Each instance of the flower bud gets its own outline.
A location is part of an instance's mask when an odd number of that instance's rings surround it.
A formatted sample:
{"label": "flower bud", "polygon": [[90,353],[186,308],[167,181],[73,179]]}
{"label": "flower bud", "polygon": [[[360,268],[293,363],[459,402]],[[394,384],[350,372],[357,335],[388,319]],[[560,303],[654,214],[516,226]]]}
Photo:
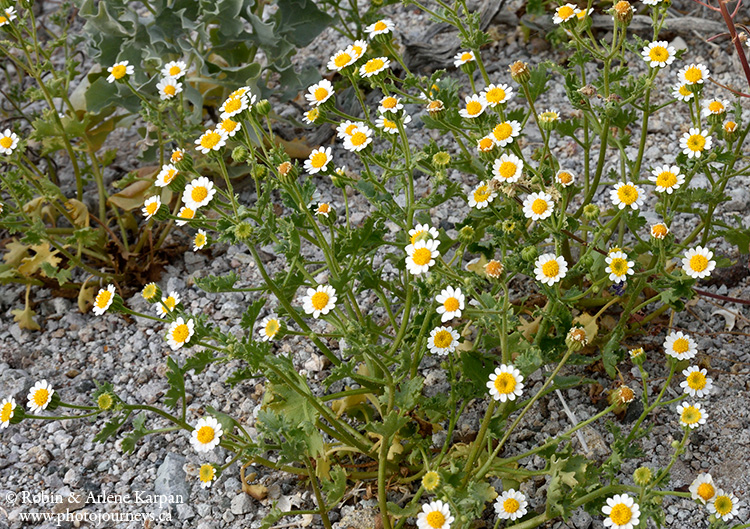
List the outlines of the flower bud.
{"label": "flower bud", "polygon": [[149,303],[155,303],[159,301],[162,296],[162,292],[156,283],[151,282],[144,286],[141,293],[142,297]]}
{"label": "flower bud", "polygon": [[633,10],[632,6],[628,1],[624,0],[620,0],[614,5],[613,10],[613,17],[615,21],[623,26],[627,27],[632,20],[633,16]]}
{"label": "flower bud", "polygon": [[476,68],[476,61],[472,60],[461,64],[460,68],[463,72],[470,76],[472,75]]}
{"label": "flower bud", "polygon": [[465,226],[459,231],[458,238],[459,242],[463,244],[469,244],[474,241],[475,235],[475,230],[470,226]]}
{"label": "flower bud", "polygon": [[736,138],[737,124],[733,121],[728,121],[724,123],[722,130],[723,137],[725,141],[731,144]]}
{"label": "flower bud", "polygon": [[432,162],[435,167],[441,168],[445,167],[450,164],[451,158],[449,153],[444,151],[440,151],[435,153],[432,158]]}
{"label": "flower bud", "polygon": [[583,213],[584,217],[589,220],[595,220],[599,218],[600,214],[600,208],[595,204],[588,204],[584,206]]}
{"label": "flower bud", "polygon": [[524,261],[530,262],[536,259],[538,255],[538,249],[534,246],[526,246],[521,252],[521,256]]}
{"label": "flower bud", "polygon": [[262,99],[256,103],[255,108],[258,113],[262,116],[266,116],[270,113],[271,109],[270,102],[266,99]]}
{"label": "flower bud", "polygon": [[587,334],[584,328],[580,326],[573,326],[569,331],[566,337],[566,344],[569,350],[574,351],[578,351],[588,344]]}
{"label": "flower bud", "polygon": [[529,82],[530,78],[530,72],[528,66],[528,64],[521,61],[517,61],[509,66],[512,79],[516,82],[520,84],[525,84]]}
{"label": "flower bud", "polygon": [[543,130],[550,131],[555,129],[559,120],[559,114],[555,111],[550,110],[546,110],[537,116],[540,126]]}
{"label": "flower bud", "polygon": [[232,160],[238,163],[244,163],[248,158],[248,153],[247,149],[243,146],[236,146],[232,151],[231,156]]}
{"label": "flower bud", "polygon": [[504,267],[502,262],[492,259],[485,265],[484,270],[488,277],[496,279],[500,277],[504,271]]}
{"label": "flower bud", "polygon": [[112,395],[108,392],[103,392],[97,399],[97,405],[100,410],[108,410],[112,407],[114,403],[114,399]]}
{"label": "flower bud", "polygon": [[427,111],[430,117],[434,119],[438,119],[441,116],[444,109],[444,103],[438,99],[434,99],[429,102],[427,106]]}
{"label": "flower bud", "polygon": [[645,486],[650,483],[652,478],[652,474],[651,470],[647,467],[640,467],[635,470],[633,475],[633,479],[636,485],[641,486]]}
{"label": "flower bud", "polygon": [[194,166],[192,156],[188,153],[183,151],[181,159],[175,163],[175,167],[181,172],[188,172],[192,171]]}
{"label": "flower bud", "polygon": [[258,179],[259,180],[263,180],[266,176],[268,172],[267,166],[259,164],[253,167],[252,171],[253,177]]}
{"label": "flower bud", "polygon": [[644,348],[640,347],[638,348],[634,348],[629,351],[629,355],[634,364],[638,366],[642,366],[645,359],[645,353]]}
{"label": "flower bud", "polygon": [[249,223],[245,222],[242,222],[235,225],[233,229],[233,232],[236,238],[243,241],[249,239],[252,235],[254,231],[253,227]]}

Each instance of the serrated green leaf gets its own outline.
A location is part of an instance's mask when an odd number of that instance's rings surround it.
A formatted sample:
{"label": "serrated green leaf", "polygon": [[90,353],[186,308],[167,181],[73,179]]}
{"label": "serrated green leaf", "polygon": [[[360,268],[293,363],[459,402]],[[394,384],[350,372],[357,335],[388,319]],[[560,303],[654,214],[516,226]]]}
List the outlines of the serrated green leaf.
{"label": "serrated green leaf", "polygon": [[165,405],[170,408],[174,408],[177,406],[177,402],[183,397],[185,389],[183,372],[175,361],[171,356],[167,358],[167,368],[166,375],[169,386],[164,398]]}

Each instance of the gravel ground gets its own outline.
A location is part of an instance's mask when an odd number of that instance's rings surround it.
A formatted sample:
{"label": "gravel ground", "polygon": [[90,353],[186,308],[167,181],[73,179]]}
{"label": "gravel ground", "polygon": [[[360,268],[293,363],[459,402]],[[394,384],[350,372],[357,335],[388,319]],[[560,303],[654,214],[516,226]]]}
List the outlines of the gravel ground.
{"label": "gravel ground", "polygon": [[[198,487],[197,468],[208,460],[192,450],[185,433],[146,437],[137,444],[134,454],[123,454],[120,440],[112,439],[102,444],[91,442],[104,423],[80,421],[45,423],[28,421],[3,431],[0,441],[0,528],[20,529],[30,525],[18,519],[21,512],[59,512],[60,507],[42,502],[7,501],[8,491],[68,495],[72,492],[101,494],[180,494],[185,501],[167,506],[107,504],[86,506],[76,513],[152,512],[172,518],[150,527],[213,529],[249,527],[256,529],[274,501],[283,509],[314,507],[312,495],[292,478],[257,467],[249,468],[268,489],[268,499],[258,501],[241,492],[238,464],[229,468],[210,490]],[[23,299],[21,286],[0,286],[0,397],[11,395],[24,404],[27,390],[36,380],[47,379],[66,401],[84,405],[96,381],[110,381],[126,402],[158,405],[168,387],[164,375],[169,351],[162,338],[163,324],[151,321],[130,322],[117,315],[80,314],[71,300],[52,298],[49,291],[37,290],[34,294],[44,333],[30,333],[13,324],[10,311]],[[750,343],[743,332],[750,318],[747,307],[732,303],[719,306],[710,299],[701,297],[675,318],[675,327],[689,331],[698,341],[702,359],[708,363],[717,389],[704,401],[710,414],[708,425],[692,435],[688,449],[672,468],[670,488],[686,489],[699,470],[710,471],[716,481],[745,501],[738,520],[750,518]],[[237,271],[244,286],[259,285],[261,276],[245,248],[215,245],[208,253],[187,252],[168,266],[159,284],[164,292],[178,292],[187,311],[206,315],[226,331],[243,334],[237,323],[246,306],[256,299],[254,293],[206,294],[195,286],[194,277]],[[231,388],[223,382],[240,364],[233,362],[185,379],[189,397],[188,422],[195,423],[208,406],[235,416],[252,434],[263,393],[263,385],[248,381]],[[505,455],[523,452],[571,426],[560,400],[553,395],[540,400],[511,438]],[[534,64],[547,59],[558,61],[561,55],[538,40],[526,45],[518,32],[500,26],[498,42],[482,53],[494,80],[510,82],[506,66],[518,58]],[[681,434],[671,410],[662,410],[651,417],[655,427],[643,443],[645,458],[624,464],[623,480],[630,484],[632,471],[641,464],[655,468],[670,461],[670,443]],[[644,167],[673,162],[687,114],[671,111],[651,120]],[[739,83],[739,71],[730,55],[689,35],[672,43],[687,50],[685,60],[708,63],[715,78],[723,83]],[[367,493],[367,484],[362,484],[331,518],[339,529],[375,527],[376,499]],[[312,344],[287,338],[275,347],[283,353],[293,352],[296,367],[307,375],[312,385],[326,377],[325,366]],[[721,207],[720,217],[730,223],[735,214],[750,225],[750,177],[738,177],[728,192],[732,200]],[[691,502],[666,500],[667,527],[707,527],[705,514]],[[321,65],[345,42],[334,31],[327,31],[296,59],[299,63]],[[584,431],[585,449],[575,437],[574,447],[592,458],[605,458],[612,439],[600,421]],[[407,38],[416,40],[429,20],[411,8],[389,5],[389,13]],[[605,405],[579,389],[564,392],[565,402],[580,421],[592,416]],[[455,237],[452,226],[463,219],[468,209],[462,200],[456,199],[431,212],[433,222]],[[743,274],[704,287],[705,291],[750,300],[750,277]],[[430,394],[447,390],[448,383],[436,360],[427,357],[422,368]],[[553,138],[551,146],[574,172],[582,169],[579,152],[571,141]],[[477,431],[486,402],[472,405],[456,430],[463,437]],[[532,509],[542,509],[547,486],[543,478],[522,484]],[[554,522],[549,527],[583,529],[603,527],[601,521],[579,510],[568,523]],[[632,340],[655,356],[666,331],[654,327],[655,334]],[[344,210],[340,192],[323,179],[317,180],[321,192],[339,212]],[[432,132],[413,134],[413,145],[421,146],[431,138],[450,151],[456,147],[448,139]],[[352,222],[360,222],[370,209],[363,197],[351,193]],[[561,84],[555,81],[539,106],[554,106],[565,97]],[[356,171],[355,160],[337,144],[333,145],[335,162]],[[669,90],[679,67],[676,63],[656,80],[658,89]],[[714,248],[718,254],[746,263],[734,248],[718,240]],[[285,268],[285,260],[264,247],[270,272]],[[626,363],[621,366],[625,383],[639,389],[637,373]],[[319,518],[297,517],[280,523],[319,526]],[[540,139],[530,126],[523,152],[530,153]],[[282,117],[302,118],[296,106],[286,105],[279,111]],[[117,528],[144,527],[143,521],[110,523],[101,526]],[[138,295],[125,301],[130,308],[150,310]],[[477,181],[456,171],[449,176],[473,187]],[[530,393],[542,386],[541,372],[529,379]],[[230,454],[217,449],[210,461],[229,462]],[[407,108],[414,116],[412,131],[420,129],[419,108]],[[674,228],[678,235],[691,231],[689,218]],[[543,460],[534,457],[521,462],[529,468],[539,468]],[[626,430],[638,414],[634,408],[623,419]],[[252,204],[253,193],[246,189],[240,199]],[[419,178],[417,188],[429,189],[428,179]],[[606,170],[620,162],[613,151]],[[667,374],[654,367],[652,377],[657,380]],[[604,205],[609,196],[603,191],[595,199]],[[676,397],[680,386],[673,384],[667,396]],[[148,428],[166,426],[150,417]],[[520,293],[527,285],[520,281],[512,286]],[[190,353],[179,351],[173,355],[181,361]],[[55,523],[38,522],[33,526],[56,527]],[[611,382],[603,377],[599,380],[606,389]],[[633,70],[643,69],[643,64],[636,60]],[[693,186],[707,185],[696,178]]]}

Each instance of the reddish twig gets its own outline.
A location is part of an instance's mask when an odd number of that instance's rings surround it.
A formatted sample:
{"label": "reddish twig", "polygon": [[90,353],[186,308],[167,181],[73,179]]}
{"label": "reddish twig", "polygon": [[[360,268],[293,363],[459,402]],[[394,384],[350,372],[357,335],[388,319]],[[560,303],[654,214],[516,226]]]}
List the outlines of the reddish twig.
{"label": "reddish twig", "polygon": [[737,303],[745,305],[750,305],[750,300],[749,300],[716,294],[699,289],[693,288],[697,295],[717,299],[728,302]]}

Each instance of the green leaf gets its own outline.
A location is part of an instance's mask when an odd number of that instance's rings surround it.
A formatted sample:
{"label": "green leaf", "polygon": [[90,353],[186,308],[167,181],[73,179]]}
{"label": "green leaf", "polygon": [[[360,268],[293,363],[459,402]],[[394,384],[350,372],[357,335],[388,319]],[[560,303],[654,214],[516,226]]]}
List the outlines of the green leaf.
{"label": "green leaf", "polygon": [[624,331],[618,326],[612,334],[609,340],[603,349],[601,354],[604,367],[610,377],[614,379],[617,374],[616,365],[623,359],[624,355],[621,344],[621,341],[624,335]]}
{"label": "green leaf", "polygon": [[408,418],[398,415],[400,414],[393,409],[384,419],[382,423],[371,423],[366,426],[366,430],[379,435],[388,440],[392,439],[395,434],[404,426],[409,422]]}
{"label": "green leaf", "polygon": [[331,480],[321,480],[321,488],[325,496],[327,506],[335,506],[341,501],[346,491],[346,482],[347,475],[345,470],[341,466],[337,466],[330,471]]}
{"label": "green leaf", "polygon": [[409,502],[406,507],[402,508],[393,502],[389,501],[387,503],[387,511],[391,514],[393,518],[398,519],[406,517],[413,517],[417,516],[421,509],[421,505],[418,503]]}
{"label": "green leaf", "polygon": [[247,308],[241,319],[240,324],[242,328],[252,331],[258,316],[260,312],[266,301],[265,298],[259,298]]}
{"label": "green leaf", "polygon": [[93,441],[103,443],[117,432],[122,426],[124,422],[127,417],[126,415],[118,415],[107,422],[103,428],[94,436]]}
{"label": "green leaf", "polygon": [[401,383],[396,393],[394,401],[396,405],[405,413],[406,413],[414,409],[421,398],[421,394],[424,383],[424,377],[417,377],[412,379],[409,379]]}
{"label": "green leaf", "polygon": [[164,402],[167,407],[174,408],[177,406],[177,402],[183,397],[185,390],[183,371],[179,367],[177,363],[170,357],[167,358],[167,368],[166,375],[169,387],[165,395]]}
{"label": "green leaf", "polygon": [[187,358],[182,371],[186,373],[192,369],[196,375],[201,373],[205,367],[216,360],[216,358],[211,350],[205,350],[195,354],[192,356]]}
{"label": "green leaf", "polygon": [[195,278],[195,282],[197,286],[206,292],[210,293],[227,292],[233,291],[233,285],[239,280],[239,276],[233,270],[230,273],[224,276],[217,276],[211,275],[201,278]]}

